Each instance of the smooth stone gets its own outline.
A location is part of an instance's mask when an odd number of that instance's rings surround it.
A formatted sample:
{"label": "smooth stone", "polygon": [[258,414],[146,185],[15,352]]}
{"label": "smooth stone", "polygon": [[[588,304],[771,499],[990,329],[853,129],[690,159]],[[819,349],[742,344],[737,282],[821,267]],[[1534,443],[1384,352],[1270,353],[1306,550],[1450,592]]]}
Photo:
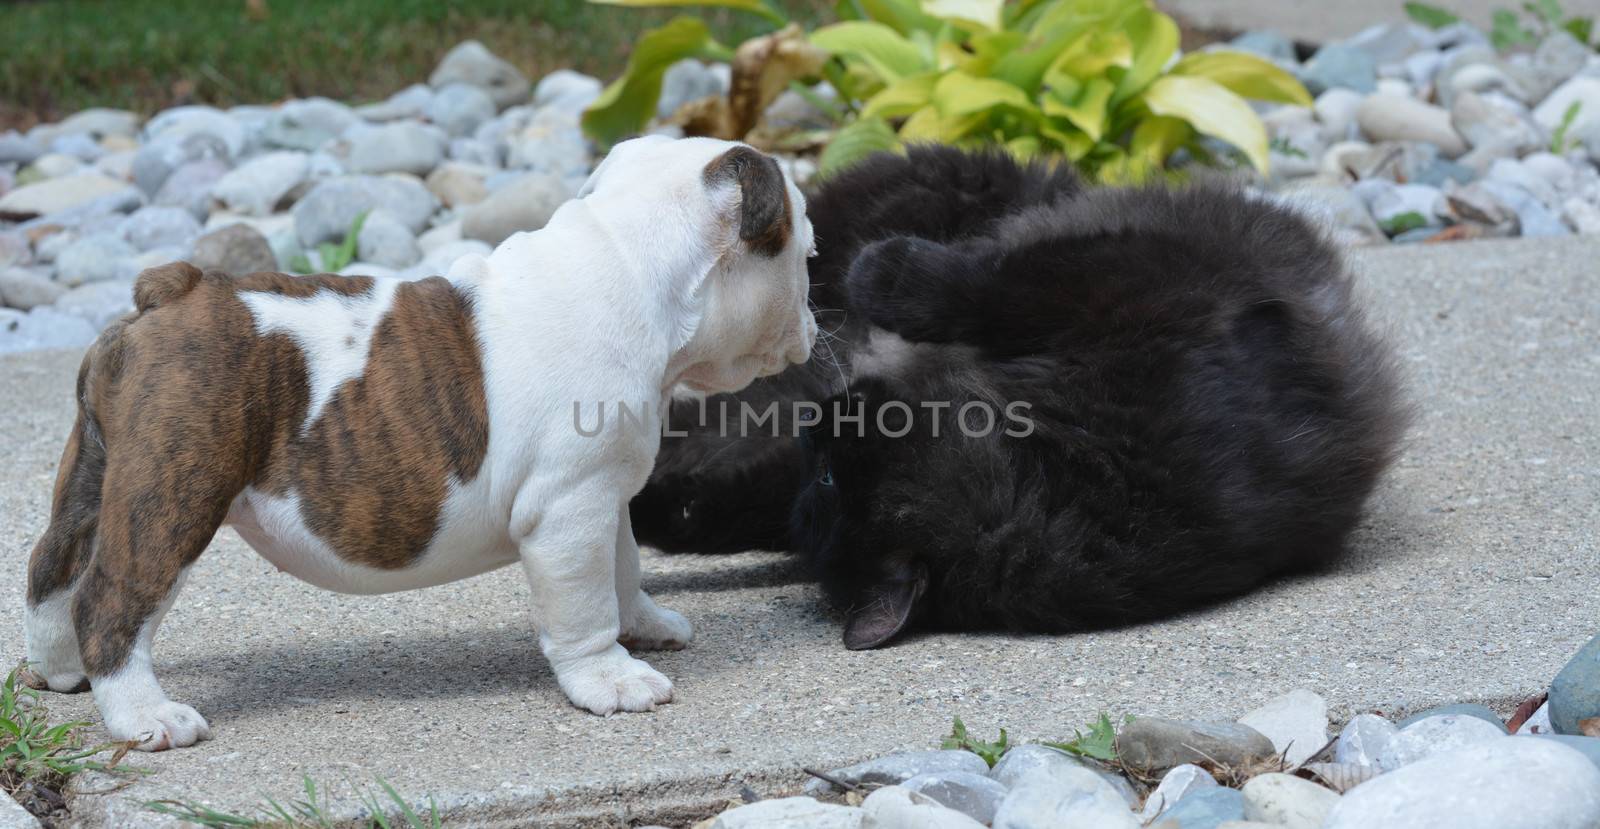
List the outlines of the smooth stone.
{"label": "smooth stone", "polygon": [[1381,226],[1405,214],[1416,213],[1430,226],[1442,224],[1442,215],[1448,211],[1442,192],[1435,187],[1419,184],[1403,184],[1389,188],[1375,198],[1371,204],[1372,213]]}
{"label": "smooth stone", "polygon": [[447,150],[447,157],[452,160],[497,169],[503,162],[501,152],[496,144],[475,138],[457,138],[450,141]]}
{"label": "smooth stone", "polygon": [[438,206],[437,201],[420,181],[406,176],[339,176],[319,181],[292,208],[296,232],[302,245],[311,246],[327,241],[343,240],[358,214],[382,207],[392,212],[408,228],[415,232],[421,231]]}
{"label": "smooth stone", "polygon": [[1107,770],[1098,764],[1075,757],[1061,750],[1038,744],[1024,744],[1013,748],[1006,752],[988,773],[989,777],[1008,788],[1014,788],[1030,775],[1051,773],[1064,768],[1085,768],[1097,774],[1121,794],[1131,809],[1137,807],[1141,800],[1124,776]]}
{"label": "smooth stone", "polygon": [[1446,104],[1453,107],[1455,99],[1464,93],[1469,92],[1483,94],[1492,92],[1502,94],[1525,104],[1534,99],[1520,83],[1505,71],[1493,64],[1473,64],[1461,68],[1450,77],[1448,88],[1451,93],[1446,100]]}
{"label": "smooth stone", "polygon": [[[187,261],[191,257],[192,248],[188,246],[163,246],[141,252],[132,257],[119,260],[117,264],[117,272],[114,281],[131,283],[146,269],[180,261]],[[91,283],[88,287],[96,287],[110,283]]]}
{"label": "smooth stone", "polygon": [[1451,125],[1464,139],[1469,146],[1475,149],[1488,148],[1499,156],[1519,156],[1542,145],[1541,137],[1533,126],[1515,113],[1493,104],[1475,92],[1464,92],[1457,95],[1450,111]]}
{"label": "smooth stone", "polygon": [[1293,42],[1287,37],[1275,31],[1267,30],[1252,30],[1239,35],[1229,42],[1229,46],[1236,50],[1253,54],[1275,61],[1296,62],[1297,56]]}
{"label": "smooth stone", "polygon": [[[768,128],[776,130],[814,130],[830,128],[836,116],[820,108],[809,99],[793,90],[785,90],[777,96],[762,114],[762,119]],[[828,84],[819,83],[811,88],[811,96],[825,100],[835,100],[836,94]]]}
{"label": "smooth stone", "polygon": [[1469,183],[1477,178],[1478,172],[1473,168],[1465,164],[1443,159],[1438,159],[1415,174],[1411,182],[1438,188],[1449,182],[1464,184]]}
{"label": "smooth stone", "polygon": [[326,98],[314,97],[289,101],[268,117],[261,130],[261,140],[266,146],[283,149],[309,151],[318,149],[362,121],[348,105]]}
{"label": "smooth stone", "polygon": [[84,174],[64,178],[47,180],[17,188],[0,197],[0,216],[24,216],[50,215],[88,204],[94,200],[130,189],[127,183],[95,174]]}
{"label": "smooth stone", "polygon": [[[831,771],[829,776],[847,783],[858,784],[898,785],[913,777],[938,772],[968,772],[981,775],[988,771],[988,765],[983,759],[970,752],[955,750],[928,750],[895,753]],[[826,780],[814,779],[806,785],[807,792],[825,792],[834,789]]]}
{"label": "smooth stone", "polygon": [[35,307],[26,314],[8,309],[0,309],[0,354],[50,348],[81,348],[93,342],[99,331],[85,319],[59,311],[52,306]]}
{"label": "smooth stone", "polygon": [[1553,134],[1563,122],[1567,110],[1576,102],[1580,107],[1567,129],[1567,135],[1577,135],[1583,133],[1589,124],[1600,123],[1600,77],[1580,76],[1575,77],[1560,85],[1533,109],[1533,119],[1549,133]]}
{"label": "smooth stone", "polygon": [[87,283],[115,279],[118,273],[117,264],[119,260],[135,256],[139,252],[118,235],[105,233],[86,236],[71,242],[57,256],[55,261],[57,282],[69,287],[75,287]]}
{"label": "smooth stone", "polygon": [[405,268],[417,263],[423,257],[412,232],[388,210],[380,208],[368,214],[358,236],[358,255],[360,260],[393,269]]}
{"label": "smooth stone", "polygon": [[1570,235],[1571,231],[1541,198],[1521,185],[1499,180],[1486,180],[1478,183],[1486,193],[1515,213],[1520,235],[1529,238],[1537,238]]}
{"label": "smooth stone", "polygon": [[436,133],[416,123],[402,121],[358,131],[351,137],[348,167],[352,172],[370,174],[406,172],[421,176],[427,174],[443,160],[444,144]]}
{"label": "smooth stone", "polygon": [[1427,34],[1429,48],[1438,49],[1446,49],[1463,46],[1474,45],[1488,46],[1489,36],[1476,26],[1466,21],[1458,21],[1433,30]]}
{"label": "smooth stone", "polygon": [[1600,770],[1576,750],[1551,740],[1502,737],[1431,756],[1374,778],[1347,792],[1328,814],[1324,829],[1369,829],[1376,826],[1406,827],[1410,829],[1589,829],[1600,824]]}
{"label": "smooth stone", "polygon": [[272,271],[278,269],[278,261],[266,237],[260,232],[246,224],[232,224],[206,233],[195,241],[189,262],[203,269],[216,269],[236,275],[262,271]]}
{"label": "smooth stone", "polygon": [[1197,790],[1180,799],[1176,805],[1166,811],[1154,822],[1148,825],[1153,829],[1214,829],[1230,821],[1238,821],[1244,819],[1244,796],[1239,790],[1218,786]]}
{"label": "smooth stone", "polygon": [[862,808],[823,803],[809,797],[790,797],[760,801],[732,809],[717,816],[710,824],[710,829],[832,829],[860,829],[865,826],[866,813]]}
{"label": "smooth stone", "polygon": [[1007,787],[983,774],[971,772],[933,772],[914,776],[900,784],[907,790],[925,795],[947,808],[961,813],[981,823],[988,824],[993,818],[997,807],[1008,791]]}
{"label": "smooth stone", "polygon": [[188,248],[202,232],[200,224],[188,211],[172,206],[153,205],[139,209],[122,220],[116,232],[138,251],[143,252],[162,247],[179,247]]}
{"label": "smooth stone", "polygon": [[1576,233],[1584,235],[1591,235],[1600,234],[1600,208],[1577,197],[1569,197],[1563,202],[1561,216]]}
{"label": "smooth stone", "polygon": [[1353,90],[1342,88],[1333,88],[1325,91],[1315,99],[1313,109],[1319,122],[1323,125],[1325,137],[1333,141],[1343,141],[1354,136],[1356,124],[1356,115],[1364,96]]}
{"label": "smooth stone", "polygon": [[1171,769],[1163,776],[1158,785],[1145,800],[1139,818],[1144,823],[1149,823],[1165,812],[1169,811],[1186,797],[1205,789],[1215,788],[1219,785],[1211,774],[1198,766],[1191,764],[1182,764]]}
{"label": "smooth stone", "polygon": [[461,241],[461,220],[456,220],[435,226],[417,237],[417,245],[425,255],[446,244]]}
{"label": "smooth stone", "polygon": [[354,111],[357,116],[370,122],[382,122],[423,117],[434,96],[434,90],[426,84],[417,83],[410,86],[392,95],[383,102],[356,107]]}
{"label": "smooth stone", "polygon": [[489,170],[481,166],[454,161],[446,161],[429,174],[425,181],[427,189],[447,207],[459,207],[476,203],[486,199],[488,192],[485,182]]}
{"label": "smooth stone", "polygon": [[1521,161],[1507,158],[1496,160],[1490,167],[1485,176],[1487,181],[1512,185],[1527,191],[1535,196],[1546,206],[1552,206],[1558,202],[1559,194],[1557,188],[1547,177]]}
{"label": "smooth stone", "polygon": [[82,285],[66,292],[53,306],[57,310],[85,319],[98,331],[114,320],[134,310],[132,289],[133,283],[131,277],[121,278]]}
{"label": "smooth stone", "polygon": [[1339,800],[1339,795],[1331,790],[1310,781],[1284,773],[1269,773],[1255,776],[1245,783],[1241,790],[1244,796],[1244,814],[1246,819],[1297,829],[1316,829],[1321,826],[1327,814]]}
{"label": "smooth stone", "polygon": [[1553,740],[1578,751],[1599,769],[1600,767],[1600,738],[1577,735],[1570,735],[1547,733],[1535,735],[1537,738]]}
{"label": "smooth stone", "polygon": [[72,232],[56,232],[47,235],[37,241],[34,247],[34,257],[37,262],[43,264],[53,264],[57,258],[78,236]]}
{"label": "smooth stone", "polygon": [[1541,151],[1530,154],[1522,158],[1520,162],[1524,170],[1540,179],[1560,195],[1570,191],[1577,187],[1578,171],[1567,159],[1552,153]]}
{"label": "smooth stone", "polygon": [[1376,94],[1391,95],[1403,97],[1414,97],[1414,91],[1411,85],[1406,81],[1395,78],[1381,78],[1376,85]]}
{"label": "smooth stone", "polygon": [[1086,768],[1069,766],[1027,776],[1020,785],[1010,791],[1001,803],[992,823],[994,829],[1138,829],[1140,825],[1120,793],[1097,774]]}
{"label": "smooth stone", "polygon": [[554,109],[541,109],[533,114],[527,124],[507,139],[507,166],[564,177],[587,174],[591,164],[591,157],[587,141],[583,135],[577,121],[569,115]]}
{"label": "smooth stone", "polygon": [[218,159],[202,159],[186,163],[172,172],[164,182],[152,200],[152,204],[179,207],[188,211],[198,219],[203,219],[210,213],[211,201],[210,194],[213,187],[230,171],[226,163]]}
{"label": "smooth stone", "polygon": [[52,152],[41,156],[19,174],[24,177],[24,183],[61,177],[79,172],[85,165],[82,160],[74,156]]}
{"label": "smooth stone", "polygon": [[1138,717],[1124,727],[1115,740],[1119,760],[1133,767],[1145,769],[1166,769],[1186,763],[1215,762],[1227,765],[1238,765],[1275,756],[1276,752],[1270,739],[1250,726],[1239,723],[1177,721],[1154,717]]}
{"label": "smooth stone", "polygon": [[167,109],[154,116],[145,126],[145,136],[147,143],[159,140],[180,141],[194,134],[205,134],[221,142],[227,158],[237,158],[242,154],[247,142],[247,136],[243,126],[227,114],[213,107],[194,105]]}
{"label": "smooth stone", "polygon": [[1428,48],[1431,40],[1428,30],[1414,23],[1375,24],[1342,41],[1343,46],[1365,52],[1379,65],[1397,63],[1420,49]]}
{"label": "smooth stone", "polygon": [[599,79],[568,69],[558,69],[542,77],[534,89],[532,103],[537,108],[549,107],[574,114],[581,113],[602,94],[603,84]]}
{"label": "smooth stone", "polygon": [[1320,695],[1306,689],[1297,689],[1272,700],[1239,718],[1238,722],[1255,730],[1268,738],[1277,753],[1286,757],[1286,762],[1292,766],[1300,764],[1320,750],[1328,743],[1327,701]]}
{"label": "smooth stone", "polygon": [[6,267],[19,264],[26,264],[31,260],[30,242],[28,236],[22,232],[10,231],[0,231],[0,267]]}
{"label": "smooth stone", "polygon": [[41,306],[47,306],[59,299],[66,290],[45,276],[27,268],[12,267],[0,269],[0,305],[25,311]]}
{"label": "smooth stone", "polygon": [[31,133],[33,137],[45,144],[49,144],[62,137],[73,135],[81,135],[96,140],[110,136],[131,137],[136,136],[141,119],[138,114],[125,110],[102,108],[90,108],[75,113],[57,123],[38,127]]}
{"label": "smooth stone", "polygon": [[1549,713],[1551,723],[1557,733],[1573,735],[1579,734],[1579,723],[1583,718],[1600,717],[1600,635],[1596,635],[1580,648],[1553,680],[1549,692]]}
{"label": "smooth stone", "polygon": [[[865,798],[860,807],[866,813],[866,825],[876,829],[982,829],[986,824],[960,811],[941,804],[936,797],[907,786],[885,786],[874,791]],[[991,803],[989,810],[992,818],[994,808]],[[985,782],[994,782],[980,777]]]}
{"label": "smooth stone", "polygon": [[1402,60],[1402,65],[1405,70],[1406,76],[1415,87],[1420,88],[1429,87],[1444,60],[1442,53],[1432,50],[1425,50],[1413,54]]}
{"label": "smooth stone", "polygon": [[1451,125],[1450,113],[1443,108],[1402,96],[1378,94],[1366,98],[1358,109],[1357,120],[1363,132],[1374,141],[1423,141],[1434,144],[1447,157],[1456,157],[1466,152],[1466,143]]}
{"label": "smooth stone", "polygon": [[[426,253],[422,261],[396,274],[397,278],[412,280],[447,274],[456,260],[466,255],[487,256],[492,253],[493,247],[481,241],[468,239],[442,245]],[[806,791],[811,794],[829,790],[829,785],[821,781],[813,780],[807,784]]]}
{"label": "smooth stone", "polygon": [[1503,721],[1494,711],[1480,704],[1466,703],[1459,703],[1435,707],[1418,712],[1398,721],[1397,727],[1403,729],[1415,723],[1431,717],[1444,716],[1465,716],[1477,718],[1498,727],[1502,733],[1508,733]]}
{"label": "smooth stone", "polygon": [[1506,736],[1504,729],[1472,716],[1462,715],[1445,715],[1423,719],[1399,730],[1379,754],[1377,766],[1386,771],[1392,771],[1417,762],[1439,753],[1444,753],[1475,744],[1499,740]]}
{"label": "smooth stone", "polygon": [[656,116],[663,119],[669,118],[684,105],[708,96],[720,96],[728,93],[729,79],[715,67],[709,66],[695,58],[686,58],[670,65],[662,76],[661,91],[657,105]]}
{"label": "smooth stone", "polygon": [[256,156],[227,173],[213,185],[209,196],[231,211],[255,215],[269,215],[291,191],[305,180],[309,172],[309,155],[303,152],[279,151]]}
{"label": "smooth stone", "polygon": [[1470,185],[1448,189],[1445,194],[1453,217],[1494,227],[1508,227],[1515,222],[1517,214],[1511,207],[1503,203],[1485,186],[1484,182],[1476,182]]}
{"label": "smooth stone", "polygon": [[1338,44],[1331,44],[1320,48],[1304,66],[1302,80],[1314,95],[1333,88],[1348,88],[1363,93],[1370,93],[1376,88],[1377,64],[1368,52]]}
{"label": "smooth stone", "polygon": [[79,133],[73,133],[58,137],[50,143],[51,152],[72,157],[82,162],[93,162],[102,156],[106,151],[96,140],[87,134]]}
{"label": "smooth stone", "polygon": [[1583,70],[1594,51],[1563,28],[1555,27],[1541,42],[1535,51],[1525,76],[1534,100],[1542,99],[1558,86]]}
{"label": "smooth stone", "polygon": [[494,118],[497,112],[496,105],[488,93],[479,87],[463,83],[454,83],[439,89],[431,99],[425,111],[428,120],[444,130],[451,137],[469,136],[481,124]]}
{"label": "smooth stone", "polygon": [[131,181],[133,176],[132,163],[137,154],[137,150],[122,150],[107,153],[95,162],[94,171],[114,179],[125,181]]}
{"label": "smooth stone", "polygon": [[14,130],[9,130],[0,134],[0,164],[28,164],[48,150],[44,142],[35,140],[21,134]]}
{"label": "smooth stone", "polygon": [[1379,756],[1398,731],[1398,727],[1384,718],[1374,714],[1361,714],[1351,719],[1341,732],[1335,746],[1334,762],[1372,766],[1376,764]]}
{"label": "smooth stone", "polygon": [[437,89],[456,83],[465,83],[485,89],[500,109],[523,101],[529,95],[530,82],[515,66],[496,56],[481,43],[475,40],[469,40],[455,46],[443,58],[429,78],[429,85]]}
{"label": "smooth stone", "polygon": [[487,198],[466,208],[462,218],[462,233],[464,237],[497,245],[516,232],[538,230],[546,224],[557,209],[568,200],[569,190],[561,180],[548,175],[531,173],[522,176],[492,192]]}
{"label": "smooth stone", "polygon": [[161,137],[148,143],[135,152],[130,167],[134,184],[144,193],[153,197],[176,169],[190,162],[207,159],[228,160],[231,156],[223,140],[209,133],[199,132]]}

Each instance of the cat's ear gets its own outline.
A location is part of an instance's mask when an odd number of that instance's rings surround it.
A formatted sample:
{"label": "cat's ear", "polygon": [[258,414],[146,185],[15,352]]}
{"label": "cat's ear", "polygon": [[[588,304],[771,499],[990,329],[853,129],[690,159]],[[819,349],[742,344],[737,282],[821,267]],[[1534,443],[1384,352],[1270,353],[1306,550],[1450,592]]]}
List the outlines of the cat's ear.
{"label": "cat's ear", "polygon": [[843,636],[844,643],[849,650],[871,649],[885,644],[903,631],[913,618],[927,588],[928,576],[926,567],[920,564],[902,563],[888,577],[864,590],[849,613]]}
{"label": "cat's ear", "polygon": [[739,145],[715,158],[704,170],[703,181],[710,188],[737,186],[739,197],[726,220],[741,241],[750,251],[767,258],[777,257],[791,241],[793,212],[785,176],[775,160],[747,146]]}

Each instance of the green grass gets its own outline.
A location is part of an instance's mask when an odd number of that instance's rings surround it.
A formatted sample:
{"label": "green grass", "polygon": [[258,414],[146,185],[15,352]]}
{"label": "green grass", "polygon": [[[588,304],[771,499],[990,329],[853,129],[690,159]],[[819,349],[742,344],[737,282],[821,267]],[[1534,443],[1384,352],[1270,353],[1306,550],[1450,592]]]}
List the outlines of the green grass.
{"label": "green grass", "polygon": [[[39,693],[22,685],[19,678],[23,668],[19,666],[8,673],[0,687],[0,797],[18,795],[28,789],[41,787],[58,792],[70,776],[86,770],[108,771],[137,771],[118,765],[130,747],[131,743],[114,743],[85,747],[79,734],[86,723],[73,721],[52,724]],[[112,754],[104,763],[92,758],[107,752]]]}
{"label": "green grass", "polygon": [[[284,827],[288,829],[330,829],[351,823],[338,821],[329,816],[326,799],[310,775],[303,776],[304,797],[284,804],[267,797],[254,816],[220,811],[196,803],[170,800],[154,801],[145,805],[153,811],[211,829],[260,829]],[[431,797],[427,816],[420,814],[386,780],[378,778],[382,797],[365,788],[360,793],[360,799],[371,816],[359,825],[364,829],[442,829],[444,824]]]}
{"label": "green grass", "polygon": [[[1117,728],[1108,715],[1102,713],[1096,721],[1088,726],[1088,734],[1075,729],[1075,736],[1069,740],[1051,742],[1047,741],[1041,744],[1078,756],[1108,762],[1116,761],[1115,741]],[[965,750],[976,754],[992,767],[1008,750],[1016,745],[1010,739],[1005,728],[1000,729],[998,739],[991,743],[972,736],[959,716],[954,718],[952,732],[943,739],[941,747],[945,749]],[[1124,718],[1124,724],[1132,721],[1132,716]]]}
{"label": "green grass", "polygon": [[[424,82],[441,56],[457,42],[475,37],[534,79],[556,68],[571,67],[610,80],[625,63],[630,46],[640,32],[684,13],[704,15],[719,38],[730,44],[770,29],[770,24],[755,15],[712,9],[639,10],[590,5],[582,0],[266,0],[267,17],[251,20],[243,0],[34,0],[0,5],[0,125],[50,119],[90,106],[110,106],[148,113],[177,103],[196,102],[229,105],[320,95],[356,102],[380,99],[414,82]],[[779,0],[774,4],[807,25],[826,17],[827,0]]]}

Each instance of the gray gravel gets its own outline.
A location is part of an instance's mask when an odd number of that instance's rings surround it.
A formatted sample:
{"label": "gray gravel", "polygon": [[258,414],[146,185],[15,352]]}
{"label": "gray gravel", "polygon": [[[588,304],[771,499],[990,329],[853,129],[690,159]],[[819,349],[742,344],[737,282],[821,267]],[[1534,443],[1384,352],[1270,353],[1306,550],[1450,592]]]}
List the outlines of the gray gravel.
{"label": "gray gravel", "polygon": [[[568,706],[535,648],[521,576],[515,569],[436,589],[384,597],[338,597],[282,577],[227,532],[200,561],[157,644],[157,669],[170,693],[208,715],[217,738],[196,748],[136,758],[155,774],[119,793],[76,801],[85,825],[125,824],[145,799],[178,795],[233,809],[247,808],[262,795],[292,796],[305,772],[327,783],[340,809],[356,809],[348,784],[381,775],[415,798],[430,793],[468,825],[517,825],[584,815],[618,823],[633,817],[677,824],[693,810],[724,803],[746,782],[764,795],[801,784],[801,765],[833,768],[898,749],[932,749],[957,714],[980,736],[1004,726],[1020,738],[1068,737],[1103,711],[1183,718],[1237,716],[1292,688],[1311,687],[1327,697],[1335,721],[1374,707],[1393,717],[1448,701],[1479,701],[1501,711],[1544,686],[1590,635],[1599,612],[1593,506],[1600,498],[1600,451],[1592,425],[1600,399],[1600,288],[1593,276],[1600,238],[1577,238],[1371,249],[1354,255],[1401,346],[1419,416],[1407,452],[1355,540],[1355,555],[1333,574],[1280,584],[1224,606],[1176,620],[1080,636],[924,635],[883,651],[849,652],[840,645],[838,624],[798,569],[781,556],[645,558],[645,587],[698,626],[693,647],[651,659],[676,682],[679,700],[653,714],[599,719]],[[70,420],[76,353],[41,352],[0,358],[0,569],[0,623],[19,658],[24,560],[44,522],[55,463]],[[87,696],[50,697],[59,716],[98,719]]]}

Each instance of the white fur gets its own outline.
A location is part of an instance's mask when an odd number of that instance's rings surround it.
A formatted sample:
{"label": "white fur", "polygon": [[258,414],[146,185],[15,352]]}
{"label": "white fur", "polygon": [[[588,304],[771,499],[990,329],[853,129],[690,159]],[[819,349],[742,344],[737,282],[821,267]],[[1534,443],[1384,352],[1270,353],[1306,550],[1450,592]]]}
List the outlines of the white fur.
{"label": "white fur", "polygon": [[[488,454],[472,481],[451,480],[436,536],[414,566],[382,571],[343,560],[304,522],[299,494],[274,495],[250,488],[235,499],[227,519],[247,542],[280,569],[325,588],[354,593],[378,593],[436,585],[521,561],[529,578],[540,645],[569,699],[596,714],[647,710],[672,698],[672,682],[622,647],[680,648],[692,641],[692,628],[681,615],[658,607],[639,588],[638,550],[628,523],[627,503],[646,481],[660,440],[656,429],[608,430],[584,438],[573,424],[573,405],[665,399],[679,385],[709,393],[734,390],[810,355],[817,329],[808,307],[805,259],[813,240],[801,192],[788,182],[793,221],[789,246],[774,259],[752,254],[738,241],[738,185],[705,186],[704,168],[735,144],[705,139],[646,138],[619,144],[597,169],[578,197],[560,208],[543,230],[510,237],[488,257],[468,256],[454,264],[447,278],[471,292],[483,366],[489,429]],[[325,291],[303,300],[244,293],[259,334],[286,333],[303,349],[310,369],[311,403],[302,430],[306,429],[345,383],[363,374],[373,331],[394,302],[395,282],[378,278],[371,292],[352,298]],[[197,713],[166,700],[149,668],[149,645],[157,618],[141,633],[134,655],[115,676],[93,680],[96,697],[114,737],[156,732],[146,747],[189,745],[208,731]]]}
{"label": "white fur", "polygon": [[93,678],[93,693],[107,730],[115,740],[137,740],[139,750],[154,751],[187,746],[210,737],[210,728],[205,719],[192,707],[169,700],[155,678],[152,667],[151,649],[156,632],[188,576],[185,569],[158,609],[145,621],[124,664],[113,675]]}
{"label": "white fur", "polygon": [[58,591],[41,603],[24,607],[25,653],[37,666],[50,689],[63,692],[73,690],[85,677],[72,612],[73,591],[70,587]]}

